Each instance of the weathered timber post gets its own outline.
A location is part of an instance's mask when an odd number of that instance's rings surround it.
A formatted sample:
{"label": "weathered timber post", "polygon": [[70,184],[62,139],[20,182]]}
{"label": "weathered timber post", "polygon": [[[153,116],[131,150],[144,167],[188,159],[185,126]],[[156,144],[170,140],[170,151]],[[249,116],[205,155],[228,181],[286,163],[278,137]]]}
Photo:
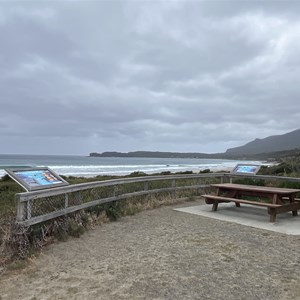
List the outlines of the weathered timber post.
{"label": "weathered timber post", "polygon": [[[150,182],[146,181],[144,183],[144,191],[148,192],[149,189],[149,183]],[[147,201],[150,197],[149,193],[148,193],[145,195],[145,198]]]}
{"label": "weathered timber post", "polygon": [[[197,179],[197,185],[202,185],[203,181],[203,180],[201,177]],[[197,189],[197,195],[201,194],[201,189],[199,186]]]}
{"label": "weathered timber post", "polygon": [[21,202],[20,195],[17,194],[16,196],[17,210],[17,215],[16,220],[19,221],[23,221],[25,216],[25,202]]}
{"label": "weathered timber post", "polygon": [[145,181],[144,184],[144,191],[148,191],[149,186],[149,182],[147,181]]}
{"label": "weathered timber post", "polygon": [[118,185],[114,185],[113,188],[113,197],[116,197],[118,193]]}
{"label": "weathered timber post", "polygon": [[27,211],[26,218],[24,218],[28,220],[31,219],[32,211],[31,212],[32,208],[32,201],[31,199],[27,201],[26,204],[26,213]]}
{"label": "weathered timber post", "polygon": [[68,202],[69,198],[67,193],[65,193],[65,203],[64,207],[67,208],[69,204],[69,200]]}
{"label": "weathered timber post", "polygon": [[224,176],[220,177],[220,183],[223,184],[224,182]]}
{"label": "weathered timber post", "polygon": [[172,182],[172,197],[176,198],[176,179],[173,179]]}

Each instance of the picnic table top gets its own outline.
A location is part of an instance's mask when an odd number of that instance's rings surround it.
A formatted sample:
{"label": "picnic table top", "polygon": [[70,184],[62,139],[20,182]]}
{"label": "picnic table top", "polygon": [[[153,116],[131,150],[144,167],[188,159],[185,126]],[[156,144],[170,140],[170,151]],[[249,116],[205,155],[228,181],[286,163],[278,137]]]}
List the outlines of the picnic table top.
{"label": "picnic table top", "polygon": [[284,188],[273,187],[265,186],[256,186],[252,185],[236,184],[228,183],[224,183],[222,184],[211,184],[211,186],[219,188],[228,189],[240,190],[247,191],[271,193],[278,194],[290,194],[300,192],[300,189]]}

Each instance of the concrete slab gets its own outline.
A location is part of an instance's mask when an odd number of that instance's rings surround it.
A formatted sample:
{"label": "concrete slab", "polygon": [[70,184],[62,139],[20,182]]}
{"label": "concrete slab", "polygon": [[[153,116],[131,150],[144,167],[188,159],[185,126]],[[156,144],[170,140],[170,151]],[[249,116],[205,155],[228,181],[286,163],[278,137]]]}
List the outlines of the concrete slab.
{"label": "concrete slab", "polygon": [[253,206],[249,205],[241,205],[241,207],[237,207],[232,203],[220,203],[217,211],[212,211],[212,205],[201,205],[189,207],[177,208],[174,210],[178,211],[197,215],[220,220],[239,224],[272,231],[286,234],[291,235],[300,235],[300,215],[294,217],[291,213],[285,213],[277,215],[275,223],[269,222],[269,216],[266,208]]}

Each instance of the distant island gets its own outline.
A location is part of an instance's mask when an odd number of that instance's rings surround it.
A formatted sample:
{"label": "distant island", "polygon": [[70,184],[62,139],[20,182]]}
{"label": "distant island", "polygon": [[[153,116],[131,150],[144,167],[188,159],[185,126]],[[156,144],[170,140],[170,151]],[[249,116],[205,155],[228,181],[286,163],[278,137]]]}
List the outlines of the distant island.
{"label": "distant island", "polygon": [[126,153],[118,152],[111,152],[95,153],[97,152],[90,153],[89,157],[133,157],[154,158],[222,158],[219,154],[215,154],[195,153],[187,153],[171,152],[149,151],[136,151],[132,152],[128,152]]}

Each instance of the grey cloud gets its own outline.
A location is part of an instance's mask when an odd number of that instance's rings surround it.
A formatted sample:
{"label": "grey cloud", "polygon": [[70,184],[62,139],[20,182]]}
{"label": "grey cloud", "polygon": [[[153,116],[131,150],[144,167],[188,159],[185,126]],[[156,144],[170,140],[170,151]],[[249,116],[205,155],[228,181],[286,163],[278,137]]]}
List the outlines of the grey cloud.
{"label": "grey cloud", "polygon": [[38,138],[43,142],[35,151],[46,151],[54,141],[60,141],[61,153],[87,154],[85,152],[110,150],[123,151],[142,150],[220,152],[258,137],[279,134],[298,128],[299,112],[298,108],[300,64],[299,49],[300,24],[296,16],[300,8],[300,4],[294,1],[273,1],[266,4],[256,1],[155,1],[151,2],[117,1],[10,2],[0,2],[0,106],[0,136],[5,146],[2,151],[14,151],[18,138],[25,146],[17,151],[30,152],[30,141],[36,142]]}

